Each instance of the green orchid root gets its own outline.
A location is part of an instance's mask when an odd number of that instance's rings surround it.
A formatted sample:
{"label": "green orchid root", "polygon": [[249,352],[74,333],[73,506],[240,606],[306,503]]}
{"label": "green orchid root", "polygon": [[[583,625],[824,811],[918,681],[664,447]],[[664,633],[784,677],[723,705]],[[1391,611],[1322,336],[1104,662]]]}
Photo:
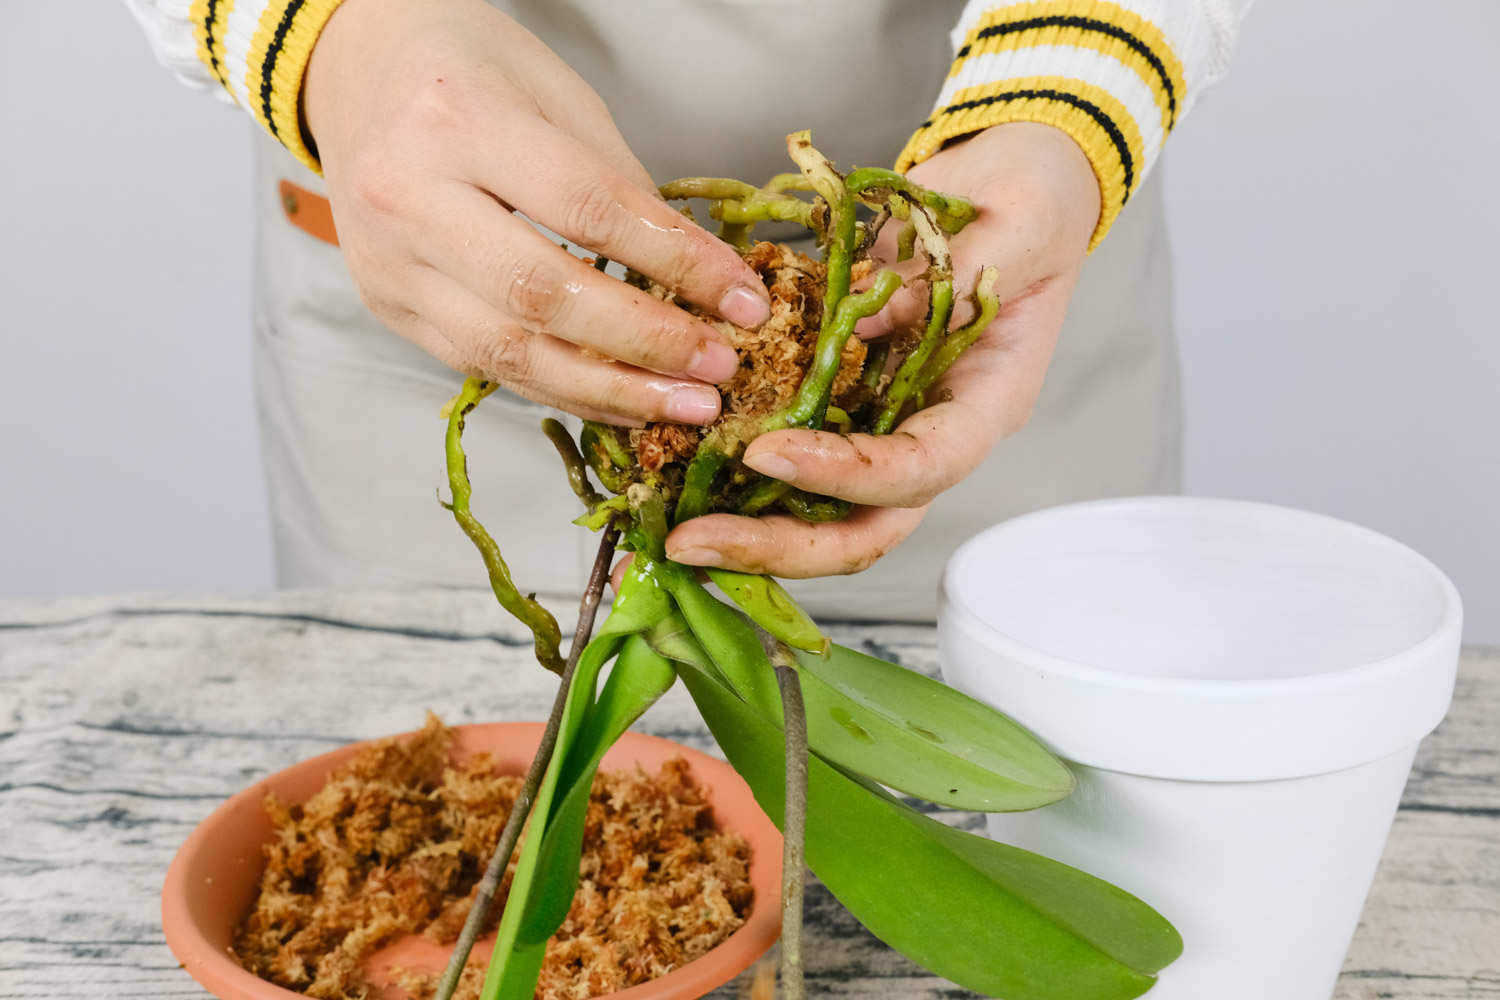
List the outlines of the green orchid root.
{"label": "green orchid root", "polygon": [[[660,193],[669,200],[707,199],[712,216],[724,223],[720,236],[746,250],[754,224],[767,221],[798,222],[814,234],[823,252],[825,281],[821,318],[811,360],[789,405],[760,420],[752,434],[794,428],[821,429],[828,425],[839,434],[884,434],[927,401],[925,390],[975,339],[950,334],[955,278],[947,240],[976,218],[979,210],[966,199],[930,190],[896,172],[880,168],[856,168],[844,176],[812,143],[808,131],[788,135],[787,152],[799,170],[777,175],[760,187],[729,178],[684,178],[661,186]],[[812,522],[841,519],[853,509],[847,502],[804,494],[745,469],[738,460],[748,440],[743,422],[714,429],[703,437],[693,457],[673,476],[646,475],[627,462],[612,466],[666,491],[675,523],[720,511],[751,515],[783,511]],[[859,293],[851,287],[856,264],[866,259],[882,227],[893,219],[903,225],[897,240],[897,260],[910,259],[919,247],[927,260],[928,311],[920,338],[893,337],[870,347],[855,389],[834,401],[833,388],[843,362],[843,353],[857,322],[882,310],[903,282],[893,271],[882,271]],[[860,211],[873,211],[873,217],[859,219]]]}
{"label": "green orchid root", "polygon": [[582,453],[565,426],[557,419],[547,418],[542,421],[542,429],[557,451],[564,464],[570,486],[584,506],[587,513],[591,513],[600,505],[606,502],[606,498],[595,490],[589,478],[589,469]]}
{"label": "green orchid root", "polygon": [[888,433],[910,398],[922,369],[948,331],[954,296],[952,263],[946,242],[938,229],[936,218],[926,205],[913,201],[910,206],[911,223],[928,259],[927,277],[930,284],[929,308],[924,334],[916,347],[911,350],[895,374],[886,396],[885,404],[871,431],[876,434]]}
{"label": "green orchid root", "polygon": [[994,289],[998,283],[998,271],[992,267],[986,267],[982,272],[974,292],[975,317],[966,325],[950,334],[925,367],[914,383],[914,392],[924,394],[980,336],[998,314],[1000,303]]}
{"label": "green orchid root", "polygon": [[523,595],[517,587],[494,539],[470,510],[471,487],[462,439],[467,416],[481,400],[495,390],[496,384],[470,377],[447,407],[446,463],[452,502],[444,504],[481,554],[487,570],[493,592],[501,605],[532,631],[537,659],[547,669],[560,674],[564,665],[560,650],[561,633],[555,618],[531,595]]}

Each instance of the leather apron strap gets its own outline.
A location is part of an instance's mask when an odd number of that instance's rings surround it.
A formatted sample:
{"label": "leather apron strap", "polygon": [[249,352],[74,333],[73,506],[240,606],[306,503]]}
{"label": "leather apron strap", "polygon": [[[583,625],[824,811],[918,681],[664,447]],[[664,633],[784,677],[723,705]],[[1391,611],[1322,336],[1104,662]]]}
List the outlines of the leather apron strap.
{"label": "leather apron strap", "polygon": [[327,198],[283,178],[278,187],[282,209],[285,216],[295,227],[332,246],[339,246],[330,203]]}

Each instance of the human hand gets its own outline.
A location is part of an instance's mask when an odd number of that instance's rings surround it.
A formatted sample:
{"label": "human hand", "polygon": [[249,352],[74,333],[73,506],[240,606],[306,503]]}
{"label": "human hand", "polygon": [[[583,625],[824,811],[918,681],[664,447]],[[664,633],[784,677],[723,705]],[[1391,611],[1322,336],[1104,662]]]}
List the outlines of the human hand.
{"label": "human hand", "polygon": [[584,248],[630,266],[741,327],[757,327],[769,314],[764,286],[734,250],[668,207],[624,142],[599,96],[536,37],[482,0],[347,0],[331,18],[314,49],[303,89],[306,118],[321,157],[343,254],[367,305],[386,324],[459,372],[491,379],[526,397],[596,420],[635,424],[654,419],[704,425],[718,416],[721,398],[710,384],[732,376],[739,362],[724,336],[700,319],[597,271],[550,241],[512,211],[519,212]]}
{"label": "human hand", "polygon": [[[984,265],[998,268],[1001,309],[993,321],[928,394],[938,402],[914,413],[888,437],[789,429],[760,436],[748,446],[743,459],[750,468],[808,491],[843,498],[859,505],[844,521],[812,525],[787,515],[758,518],[719,514],[692,519],[675,528],[667,540],[667,554],[676,561],[798,578],[857,572],[869,567],[915,529],[934,497],[971,473],[998,440],[1024,427],[1037,399],[1076,280],[1099,215],[1099,189],[1094,172],[1080,148],[1062,131],[1038,123],[1013,123],[993,127],[939,153],[910,171],[911,179],[933,190],[967,196],[981,212],[951,243],[958,302],[952,322],[957,327],[973,317],[968,295]],[[870,338],[921,325],[926,311],[926,286],[904,286],[883,312],[860,325],[860,335]],[[925,269],[921,258],[896,265],[895,226],[886,226],[871,253],[876,260],[911,277]]]}

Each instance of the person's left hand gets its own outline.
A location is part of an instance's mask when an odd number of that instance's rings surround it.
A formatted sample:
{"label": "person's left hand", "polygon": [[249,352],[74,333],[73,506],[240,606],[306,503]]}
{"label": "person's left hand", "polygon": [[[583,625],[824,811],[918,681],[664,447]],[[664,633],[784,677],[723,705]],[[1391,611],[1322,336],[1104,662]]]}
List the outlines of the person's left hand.
{"label": "person's left hand", "polygon": [[[933,190],[969,197],[980,209],[979,217],[951,241],[956,289],[955,327],[973,316],[968,296],[983,266],[998,268],[999,314],[928,395],[940,401],[910,416],[889,437],[789,429],[764,435],[749,444],[743,461],[758,471],[808,491],[846,499],[858,505],[845,521],[813,525],[787,515],[752,517],[718,514],[693,519],[675,528],[667,539],[667,555],[677,562],[799,578],[858,572],[869,567],[915,529],[934,497],[969,475],[999,439],[1018,431],[1031,417],[1078,274],[1099,216],[1099,188],[1089,161],[1070,137],[1049,125],[1016,123],[993,127],[941,152],[911,170],[911,179]],[[882,313],[861,325],[860,334],[868,338],[923,323],[927,286],[903,288]],[[871,253],[880,265],[895,261],[895,226],[887,226]],[[906,276],[922,272],[926,262],[918,258],[894,267]]]}

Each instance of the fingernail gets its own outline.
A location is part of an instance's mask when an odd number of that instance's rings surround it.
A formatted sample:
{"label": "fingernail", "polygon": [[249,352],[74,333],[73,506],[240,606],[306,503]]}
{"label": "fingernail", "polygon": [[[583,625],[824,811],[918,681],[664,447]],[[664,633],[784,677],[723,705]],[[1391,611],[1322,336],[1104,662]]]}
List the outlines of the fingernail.
{"label": "fingernail", "polygon": [[771,478],[788,482],[794,481],[797,471],[795,464],[778,453],[768,451],[744,457],[744,464],[766,476]]}
{"label": "fingernail", "polygon": [[719,315],[737,326],[749,328],[757,327],[770,318],[770,305],[763,296],[746,286],[735,286],[725,293],[716,310]]}
{"label": "fingernail", "polygon": [[718,393],[712,389],[696,387],[685,387],[674,392],[668,397],[665,408],[667,419],[680,423],[699,425],[706,425],[716,419],[720,410],[720,399]]}
{"label": "fingernail", "polygon": [[673,561],[683,564],[701,566],[718,566],[723,560],[721,553],[710,548],[702,547],[692,547],[675,552],[669,552],[669,556]]}
{"label": "fingernail", "polygon": [[686,369],[686,374],[711,383],[727,382],[739,368],[739,359],[734,349],[721,341],[706,339],[701,341]]}

